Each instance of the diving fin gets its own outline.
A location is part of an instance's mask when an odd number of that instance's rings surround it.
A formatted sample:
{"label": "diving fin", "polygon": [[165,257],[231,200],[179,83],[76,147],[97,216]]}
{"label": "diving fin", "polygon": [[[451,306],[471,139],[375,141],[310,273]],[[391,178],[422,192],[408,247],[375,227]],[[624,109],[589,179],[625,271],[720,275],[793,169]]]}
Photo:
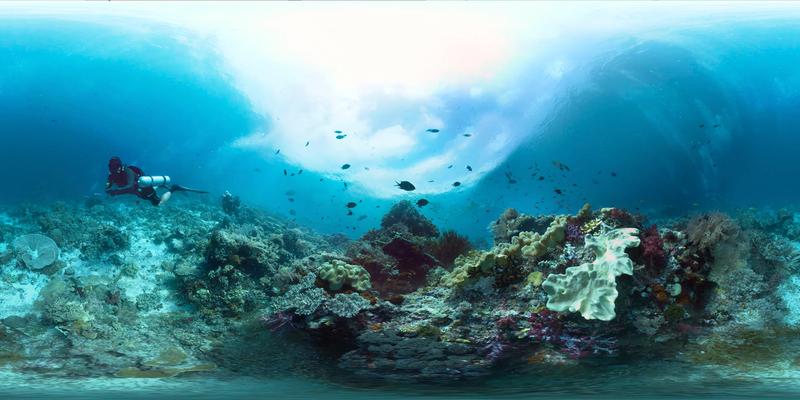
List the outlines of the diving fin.
{"label": "diving fin", "polygon": [[171,192],[182,191],[197,193],[206,194],[209,192],[190,188],[189,188],[178,185],[173,185],[169,188]]}

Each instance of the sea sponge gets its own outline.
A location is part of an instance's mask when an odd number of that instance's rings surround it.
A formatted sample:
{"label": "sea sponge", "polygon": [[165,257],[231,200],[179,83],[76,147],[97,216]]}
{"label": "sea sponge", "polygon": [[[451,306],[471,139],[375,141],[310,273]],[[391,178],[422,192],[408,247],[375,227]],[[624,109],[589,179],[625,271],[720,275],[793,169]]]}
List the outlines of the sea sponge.
{"label": "sea sponge", "polygon": [[547,308],[553,311],[579,312],[587,320],[596,319],[604,321],[609,321],[615,317],[615,301],[618,295],[616,287],[616,278],[621,274],[633,275],[633,263],[625,252],[626,248],[639,246],[638,229],[632,228],[622,228],[613,230],[601,235],[586,237],[586,249],[591,250],[597,256],[593,262],[581,264],[580,266],[567,268],[565,274],[550,274],[542,285],[548,296]]}
{"label": "sea sponge", "polygon": [[55,242],[47,236],[39,234],[29,234],[20,236],[14,240],[13,245],[15,251],[24,264],[29,268],[37,270],[44,268],[56,261],[59,257],[60,251]]}
{"label": "sea sponge", "polygon": [[319,277],[328,282],[328,288],[334,291],[342,289],[343,285],[347,285],[359,291],[364,291],[371,288],[370,275],[363,267],[356,265],[348,264],[340,260],[333,259],[323,264],[319,270]]}

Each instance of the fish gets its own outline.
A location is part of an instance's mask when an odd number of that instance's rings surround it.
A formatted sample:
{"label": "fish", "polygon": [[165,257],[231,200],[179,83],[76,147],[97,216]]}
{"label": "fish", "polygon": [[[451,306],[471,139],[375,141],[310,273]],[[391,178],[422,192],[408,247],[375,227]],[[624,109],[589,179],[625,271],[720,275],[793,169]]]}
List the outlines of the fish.
{"label": "fish", "polygon": [[450,169],[454,166],[452,165],[450,165],[449,164],[448,169]]}
{"label": "fish", "polygon": [[347,215],[349,216],[353,215],[353,214],[352,210],[348,210]]}
{"label": "fish", "polygon": [[280,153],[280,149],[278,149],[275,153],[275,155],[279,154]]}
{"label": "fish", "polygon": [[257,172],[261,172],[261,169],[260,168],[256,168],[252,171]]}
{"label": "fish", "polygon": [[426,182],[431,183],[436,182],[433,180],[429,180]]}
{"label": "fish", "polygon": [[289,174],[288,173],[286,169],[285,170],[284,168],[283,173],[285,176]]}
{"label": "fish", "polygon": [[396,186],[401,189],[407,191],[411,191],[415,190],[415,187],[411,182],[407,181],[403,181],[399,182],[396,182]]}
{"label": "fish", "polygon": [[345,170],[350,168],[350,164],[348,164],[346,163],[341,166],[342,171],[343,170]]}
{"label": "fish", "polygon": [[463,134],[464,137],[470,137],[473,135],[468,133],[467,134]]}
{"label": "fish", "polygon": [[697,127],[702,128],[706,125],[702,124],[698,124],[700,125]]}
{"label": "fish", "polygon": [[347,208],[353,208],[357,206],[357,203],[350,201],[352,202],[348,202],[346,205]]}
{"label": "fish", "polygon": [[715,124],[714,123],[713,128],[717,128],[721,125],[719,124]]}
{"label": "fish", "polygon": [[562,171],[570,171],[570,169],[567,165],[562,163],[562,162],[556,160],[552,162],[554,166],[555,166],[561,170]]}
{"label": "fish", "polygon": [[469,165],[466,166],[466,167],[468,171],[472,171],[473,170],[471,166]]}
{"label": "fish", "polygon": [[564,192],[560,189],[556,188],[555,190],[554,188],[554,192],[559,195],[562,195],[563,193]]}
{"label": "fish", "polygon": [[303,170],[301,168],[297,173],[298,175],[302,174]]}
{"label": "fish", "polygon": [[438,133],[439,131],[439,129],[434,128],[430,128],[426,130],[427,132],[434,133]]}
{"label": "fish", "polygon": [[461,182],[457,181],[452,184],[453,187],[457,187],[461,185]]}
{"label": "fish", "polygon": [[346,137],[348,135],[344,134],[339,134],[341,135],[338,135],[334,138],[338,139],[342,139]]}
{"label": "fish", "polygon": [[429,202],[427,199],[421,198],[423,199],[419,199],[416,203],[417,206],[421,208],[429,204]]}
{"label": "fish", "polygon": [[358,217],[357,221],[361,221],[367,218],[367,216],[366,215],[362,215]]}
{"label": "fish", "polygon": [[538,180],[541,181],[545,179],[545,177],[543,176],[539,176]]}
{"label": "fish", "polygon": [[610,173],[612,177],[616,177],[617,175],[617,173],[612,171],[611,173]]}
{"label": "fish", "polygon": [[289,202],[294,202],[295,200],[294,198],[290,197],[288,199]]}
{"label": "fish", "polygon": [[339,134],[343,133],[342,132],[341,130],[335,130],[334,133]]}
{"label": "fish", "polygon": [[293,190],[289,190],[284,193],[288,196],[293,196],[297,193]]}
{"label": "fish", "polygon": [[310,141],[308,141],[305,143],[305,147],[308,147],[310,143]]}
{"label": "fish", "polygon": [[289,214],[294,216],[295,214],[296,216],[296,211],[294,209],[290,209],[289,212]]}

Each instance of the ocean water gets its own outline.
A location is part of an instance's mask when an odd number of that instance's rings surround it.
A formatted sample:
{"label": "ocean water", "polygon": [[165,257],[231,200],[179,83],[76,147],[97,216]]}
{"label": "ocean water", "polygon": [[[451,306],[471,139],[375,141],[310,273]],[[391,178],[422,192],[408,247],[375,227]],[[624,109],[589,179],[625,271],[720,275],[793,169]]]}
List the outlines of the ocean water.
{"label": "ocean water", "polygon": [[[800,149],[800,7],[792,3],[747,2],[469,3],[29,3],[0,3],[0,393],[5,398],[73,397],[78,398],[312,398],[675,398],[796,397],[800,391],[800,219],[797,154]],[[108,160],[114,156],[150,175],[168,175],[173,183],[205,193],[177,190],[160,207],[134,195],[107,196]]]}

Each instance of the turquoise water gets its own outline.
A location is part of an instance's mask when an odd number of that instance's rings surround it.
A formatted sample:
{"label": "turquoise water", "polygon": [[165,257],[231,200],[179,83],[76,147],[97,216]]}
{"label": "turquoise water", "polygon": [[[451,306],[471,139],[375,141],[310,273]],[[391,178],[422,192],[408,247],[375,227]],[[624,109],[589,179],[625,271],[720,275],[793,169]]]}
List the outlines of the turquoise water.
{"label": "turquoise water", "polygon": [[[525,398],[796,397],[800,357],[795,342],[800,312],[800,190],[797,185],[800,118],[800,8],[791,3],[431,3],[354,4],[335,3],[0,4],[0,386],[4,398],[75,397],[168,398]],[[175,192],[158,208],[135,196],[105,196],[110,157],[154,175],[169,175],[174,183],[208,193]],[[587,301],[559,307],[554,282],[583,266],[610,271],[600,255],[606,250],[632,270],[610,273],[611,301],[592,286],[558,287]],[[613,243],[619,228],[633,228],[628,247]],[[59,253],[41,269],[30,260],[54,249]],[[19,244],[45,235],[44,250]]]}

